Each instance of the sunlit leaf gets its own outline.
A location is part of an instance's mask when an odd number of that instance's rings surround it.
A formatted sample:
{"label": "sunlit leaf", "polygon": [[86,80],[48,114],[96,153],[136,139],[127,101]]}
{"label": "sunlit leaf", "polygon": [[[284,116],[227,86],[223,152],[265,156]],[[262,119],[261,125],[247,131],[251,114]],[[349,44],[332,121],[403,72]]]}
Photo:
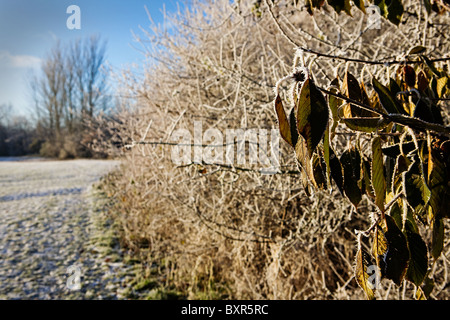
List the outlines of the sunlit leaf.
{"label": "sunlit leaf", "polygon": [[[311,160],[311,156],[307,147],[305,139],[304,140],[302,136],[299,136],[297,143],[295,147],[295,152],[297,160],[300,166],[302,171],[305,175],[304,178],[307,178],[307,181],[311,182],[315,188],[316,187],[317,187],[314,177],[313,166],[312,168]],[[304,186],[306,186],[306,182],[303,178]]]}
{"label": "sunlit leaf", "polygon": [[388,12],[388,8],[386,4],[385,0],[374,0],[374,4],[378,6],[380,10],[380,15],[386,17],[387,17]]}
{"label": "sunlit leaf", "polygon": [[426,51],[426,47],[418,45],[419,46],[416,46],[410,49],[410,52],[409,50],[408,55],[411,55],[423,53]]}
{"label": "sunlit leaf", "polygon": [[372,139],[372,164],[371,168],[372,176],[372,184],[375,194],[375,204],[377,205],[381,212],[384,212],[384,206],[386,194],[386,181],[384,169],[383,157],[381,145],[381,140],[378,136]]}
{"label": "sunlit leaf", "polygon": [[388,88],[380,83],[376,78],[372,78],[372,84],[379,98],[380,102],[382,106],[386,111],[387,112],[391,114],[406,114],[406,113],[397,101],[395,96],[392,94]]}
{"label": "sunlit leaf", "polygon": [[[419,229],[416,222],[416,216],[415,214],[409,206],[407,205],[406,200],[401,200],[403,201],[403,205],[402,207],[404,211],[403,214],[405,223],[405,225],[407,221],[412,232],[419,233]],[[403,223],[400,225],[397,224],[397,226],[401,229],[402,229]],[[406,217],[405,214],[405,210],[406,212]]]}
{"label": "sunlit leaf", "polygon": [[437,79],[437,88],[436,86],[438,98],[442,98],[444,93],[445,93],[445,89],[448,81],[448,79],[445,75],[445,77],[440,77],[442,78]]}
{"label": "sunlit leaf", "polygon": [[435,285],[434,282],[434,280],[428,277],[426,277],[423,282],[423,286],[419,287],[416,293],[416,299],[419,300],[426,300],[429,298],[432,291]]}
{"label": "sunlit leaf", "polygon": [[441,77],[442,75],[442,71],[434,66],[434,64],[429,58],[424,55],[420,55],[421,59],[424,60],[424,61],[428,67],[436,76]]}
{"label": "sunlit leaf", "polygon": [[282,101],[279,95],[277,95],[275,101],[275,109],[277,114],[280,133],[282,138],[289,144],[293,147],[294,145],[292,141],[290,125],[286,115]]}
{"label": "sunlit leaf", "polygon": [[361,246],[358,241],[358,250],[356,256],[355,274],[355,278],[358,284],[364,291],[366,293],[367,299],[371,300],[375,299],[374,292],[375,294],[375,289],[371,281],[371,279],[374,276],[368,273],[368,266],[372,265],[371,261],[370,256]]}
{"label": "sunlit leaf", "polygon": [[395,222],[398,227],[401,228],[403,224],[403,219],[402,215],[403,215],[402,209],[397,200],[390,208],[389,211],[389,215]]}
{"label": "sunlit leaf", "polygon": [[340,118],[346,125],[349,129],[369,133],[374,132],[378,130],[381,130],[388,125],[391,121],[378,117],[355,117],[351,118]]}
{"label": "sunlit leaf", "polygon": [[[352,130],[360,131],[370,133],[384,128],[390,121],[381,118],[378,114],[354,104],[346,104],[338,109],[338,117]],[[371,104],[369,99],[365,90],[364,83],[360,86],[356,78],[348,72],[346,72],[343,82],[342,92],[351,99],[359,102],[370,108]]]}
{"label": "sunlit leaf", "polygon": [[378,226],[377,226],[374,233],[372,249],[372,253],[376,260],[376,263],[380,270],[384,270],[386,266],[385,265],[385,260],[388,249],[388,244],[383,230]]}
{"label": "sunlit leaf", "polygon": [[375,0],[374,3],[376,5],[380,8],[380,14],[386,18],[391,22],[396,25],[399,25],[400,22],[404,11],[403,4],[402,6],[401,0]]}
{"label": "sunlit leaf", "polygon": [[325,134],[323,140],[323,159],[325,163],[325,173],[327,185],[327,188],[330,184],[330,174],[331,170],[330,165],[330,130],[329,126],[325,132]]}
{"label": "sunlit leaf", "polygon": [[364,3],[364,0],[352,0],[356,7],[361,10],[365,15],[366,13],[365,7]]}
{"label": "sunlit leaf", "polygon": [[[328,95],[328,103],[332,114],[332,118],[333,122],[331,127],[330,130],[330,140],[332,140],[334,136],[336,128],[339,122],[338,109],[342,104],[343,100],[332,95]],[[334,93],[338,93],[340,91],[337,89],[339,86],[339,82],[338,78],[335,78],[330,84],[329,92],[330,91]]]}
{"label": "sunlit leaf", "polygon": [[386,183],[386,187],[387,193],[391,192],[394,194],[398,193],[396,190],[396,186],[393,179],[396,167],[396,159],[392,157],[387,156],[385,159],[385,165]]}
{"label": "sunlit leaf", "polygon": [[369,160],[367,159],[363,159],[362,164],[362,169],[364,177],[363,176],[364,183],[364,187],[365,193],[369,196],[374,199],[375,195],[374,190],[372,184],[371,164]]}
{"label": "sunlit leaf", "polygon": [[307,79],[302,86],[297,105],[297,125],[299,134],[304,137],[310,156],[322,139],[328,123],[329,113],[327,103],[323,95],[315,85],[311,79]]}
{"label": "sunlit leaf", "polygon": [[[342,91],[344,95],[351,99],[356,101],[361,102],[362,99],[361,94],[361,89],[359,83],[355,77],[350,73],[346,71],[343,81]],[[359,115],[360,110],[356,108],[356,106],[352,104],[348,104],[350,105],[345,106],[344,116],[348,118],[356,116],[360,116]]]}

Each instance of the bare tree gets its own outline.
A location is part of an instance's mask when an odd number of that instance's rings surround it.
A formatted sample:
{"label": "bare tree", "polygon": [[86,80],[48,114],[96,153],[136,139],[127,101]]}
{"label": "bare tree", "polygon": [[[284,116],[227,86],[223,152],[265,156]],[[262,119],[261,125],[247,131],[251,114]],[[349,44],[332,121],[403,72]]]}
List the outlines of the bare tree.
{"label": "bare tree", "polygon": [[42,76],[34,78],[31,85],[33,92],[39,123],[47,132],[45,138],[53,148],[50,154],[55,155],[59,150],[67,149],[63,156],[68,153],[72,156],[76,156],[77,149],[84,149],[80,144],[82,133],[86,128],[84,123],[93,117],[97,111],[103,109],[108,102],[107,72],[104,68],[106,44],[97,35],[86,39],[80,39],[67,45],[57,42],[42,64]]}
{"label": "bare tree", "polygon": [[105,54],[106,44],[97,36],[91,36],[90,38],[77,41],[71,45],[69,61],[72,68],[79,101],[78,106],[82,115],[92,117],[96,110],[104,106],[107,100],[107,96],[103,94],[106,91],[107,85],[105,69]]}

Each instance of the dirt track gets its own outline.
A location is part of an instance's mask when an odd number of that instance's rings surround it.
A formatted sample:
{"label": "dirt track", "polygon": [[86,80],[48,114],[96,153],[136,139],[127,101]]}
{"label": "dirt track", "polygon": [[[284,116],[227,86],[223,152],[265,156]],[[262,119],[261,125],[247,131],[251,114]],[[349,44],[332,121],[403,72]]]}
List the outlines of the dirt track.
{"label": "dirt track", "polygon": [[0,299],[121,299],[120,294],[124,279],[116,275],[121,271],[123,275],[124,267],[119,259],[110,258],[118,256],[118,252],[111,252],[111,246],[101,247],[108,238],[104,222],[100,222],[102,213],[92,195],[92,186],[103,175],[119,164],[115,161],[76,160],[72,161],[0,161]]}

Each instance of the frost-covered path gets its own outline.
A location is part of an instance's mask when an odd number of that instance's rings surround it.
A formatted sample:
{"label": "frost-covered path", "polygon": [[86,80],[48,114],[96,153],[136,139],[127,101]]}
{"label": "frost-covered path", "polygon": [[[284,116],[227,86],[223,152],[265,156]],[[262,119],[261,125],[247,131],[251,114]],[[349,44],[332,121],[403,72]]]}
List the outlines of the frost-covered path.
{"label": "frost-covered path", "polygon": [[[0,161],[0,299],[111,299],[120,298],[121,279],[115,276],[123,267],[121,263],[108,258],[99,246],[97,241],[106,231],[99,228],[99,217],[101,210],[94,210],[94,202],[92,196],[91,187],[103,175],[119,164],[115,161],[83,160],[71,161]],[[77,290],[68,290],[76,287],[79,283],[81,288]]]}

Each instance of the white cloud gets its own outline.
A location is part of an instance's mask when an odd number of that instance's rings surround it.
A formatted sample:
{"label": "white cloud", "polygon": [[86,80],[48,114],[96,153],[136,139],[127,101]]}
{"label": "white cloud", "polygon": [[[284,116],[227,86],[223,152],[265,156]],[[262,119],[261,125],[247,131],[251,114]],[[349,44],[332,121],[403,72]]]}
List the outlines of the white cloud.
{"label": "white cloud", "polygon": [[41,63],[41,59],[37,57],[29,55],[14,55],[9,52],[5,50],[1,50],[0,53],[0,65],[2,66],[18,68],[34,68],[39,67]]}

